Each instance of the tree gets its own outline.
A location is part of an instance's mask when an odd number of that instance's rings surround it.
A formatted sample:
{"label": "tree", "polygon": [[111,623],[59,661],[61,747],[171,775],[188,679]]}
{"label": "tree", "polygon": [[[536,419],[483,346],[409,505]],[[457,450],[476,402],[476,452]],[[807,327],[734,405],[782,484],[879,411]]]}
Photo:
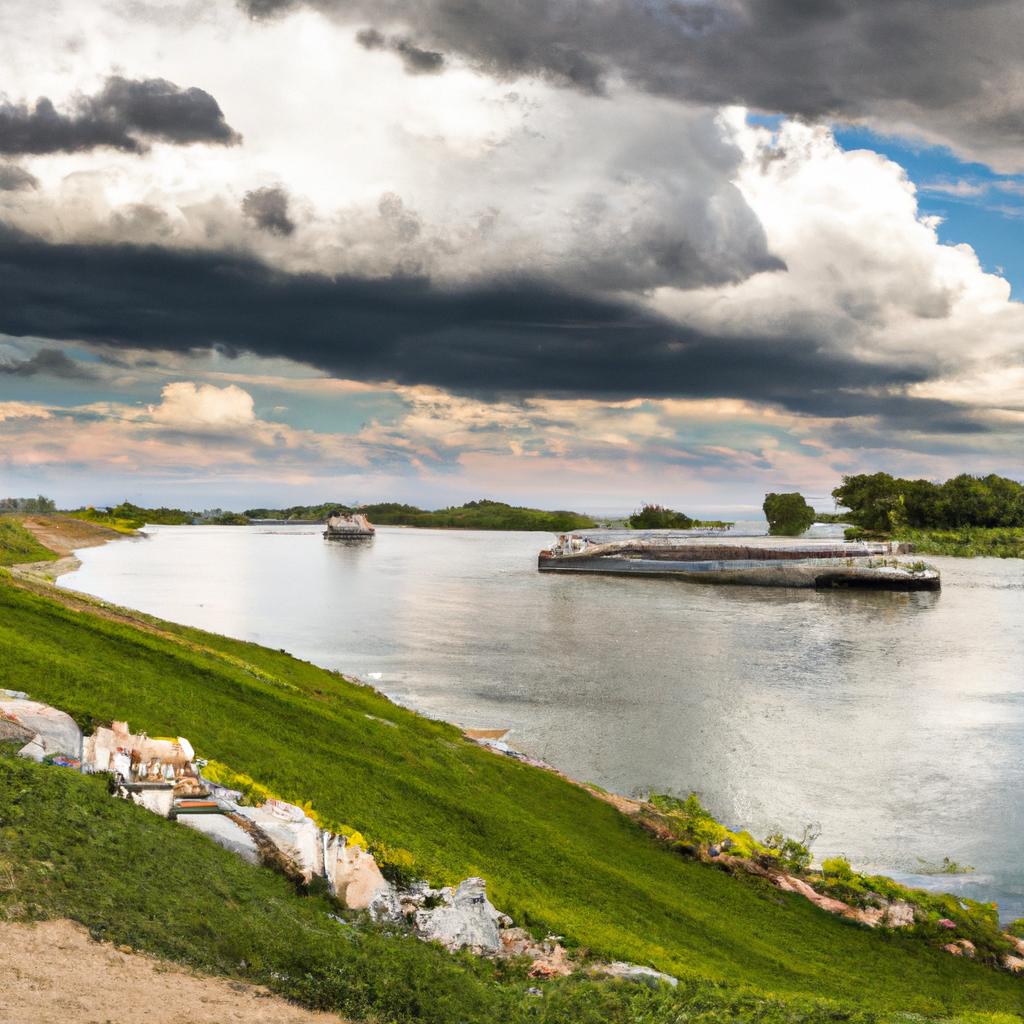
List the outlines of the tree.
{"label": "tree", "polygon": [[656,504],[644,504],[642,508],[631,515],[628,521],[630,527],[636,529],[688,529],[692,527],[695,521],[684,513]]}
{"label": "tree", "polygon": [[796,536],[806,531],[815,521],[815,511],[797,491],[787,493],[770,493],[766,495],[763,505],[763,510],[769,525],[769,532],[773,535]]}

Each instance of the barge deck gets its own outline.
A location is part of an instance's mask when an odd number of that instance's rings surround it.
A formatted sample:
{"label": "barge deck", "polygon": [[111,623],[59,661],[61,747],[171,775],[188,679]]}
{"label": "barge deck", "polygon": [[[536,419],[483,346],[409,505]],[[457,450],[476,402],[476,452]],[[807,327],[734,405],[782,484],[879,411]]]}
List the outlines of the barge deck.
{"label": "barge deck", "polygon": [[938,571],[920,563],[901,563],[896,556],[910,553],[909,545],[893,543],[855,543],[831,540],[819,541],[783,538],[661,535],[653,531],[633,539],[607,540],[596,534],[562,535],[552,548],[539,553],[538,571],[671,578],[701,583],[815,589],[863,589],[898,591],[935,591],[942,587]]}

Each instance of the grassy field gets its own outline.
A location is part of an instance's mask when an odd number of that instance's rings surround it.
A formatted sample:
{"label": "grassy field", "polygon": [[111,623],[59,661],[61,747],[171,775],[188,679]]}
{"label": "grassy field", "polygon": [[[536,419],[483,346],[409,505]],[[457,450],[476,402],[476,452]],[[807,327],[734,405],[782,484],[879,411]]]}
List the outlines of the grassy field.
{"label": "grassy field", "polygon": [[[155,735],[188,735],[200,753],[246,773],[289,800],[309,799],[321,815],[359,830],[372,841],[412,853],[413,873],[438,882],[479,874],[488,880],[493,901],[522,924],[555,932],[601,956],[647,963],[685,978],[711,979],[789,998],[825,997],[846,1006],[937,1015],[957,1010],[1024,1011],[1024,981],[950,956],[908,935],[875,933],[824,914],[802,900],[676,856],[613,809],[558,777],[491,754],[464,740],[456,729],[399,709],[371,690],[278,652],[138,616],[141,628],[24,590],[0,578],[0,686],[21,689],[70,711],[83,723],[123,718]],[[91,924],[86,906],[79,919]]]}
{"label": "grassy field", "polygon": [[0,516],[0,567],[23,563],[53,560],[58,556],[37,542],[34,536],[15,518],[7,516]]}
{"label": "grassy field", "polygon": [[934,555],[945,555],[957,557],[981,557],[1024,558],[1024,528],[1018,527],[988,528],[982,527],[962,527],[953,529],[910,530],[905,529],[898,532],[897,539],[913,542],[915,553]]}

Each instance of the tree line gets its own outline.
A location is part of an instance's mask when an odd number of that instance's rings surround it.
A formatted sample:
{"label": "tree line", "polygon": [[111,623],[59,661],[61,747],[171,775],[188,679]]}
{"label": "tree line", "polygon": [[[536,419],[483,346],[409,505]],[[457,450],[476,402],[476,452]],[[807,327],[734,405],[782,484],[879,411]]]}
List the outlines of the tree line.
{"label": "tree line", "polygon": [[1024,527],[1024,484],[992,473],[984,477],[962,474],[939,484],[925,479],[903,479],[884,473],[844,475],[842,484],[831,492],[838,504],[851,510],[847,520],[855,525],[874,532],[897,532],[902,529],[952,529],[964,527]]}

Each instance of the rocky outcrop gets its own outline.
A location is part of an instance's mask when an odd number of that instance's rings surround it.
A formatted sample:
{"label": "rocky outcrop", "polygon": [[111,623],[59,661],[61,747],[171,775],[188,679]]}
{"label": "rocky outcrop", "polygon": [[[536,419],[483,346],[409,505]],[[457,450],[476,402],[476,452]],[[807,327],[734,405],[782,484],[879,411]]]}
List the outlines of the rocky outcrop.
{"label": "rocky outcrop", "polygon": [[657,988],[664,984],[674,987],[678,986],[678,979],[672,976],[648,967],[622,962],[614,962],[594,968],[593,973],[631,981],[638,981],[653,988]]}
{"label": "rocky outcrop", "polygon": [[63,755],[80,762],[82,756],[83,739],[81,730],[69,715],[52,707],[21,697],[0,700],[0,738],[24,742],[19,754],[36,761],[42,761],[46,756]]}
{"label": "rocky outcrop", "polygon": [[373,855],[356,844],[350,844],[345,836],[325,835],[323,840],[324,873],[332,893],[349,908],[355,910],[368,910],[375,907],[374,916],[386,917],[394,915],[394,909],[399,906]]}
{"label": "rocky outcrop", "polygon": [[466,949],[480,953],[497,954],[502,950],[501,929],[512,925],[512,920],[497,910],[486,897],[486,883],[482,878],[472,877],[461,882],[457,888],[447,887],[431,894],[439,903],[435,906],[425,906],[415,911],[414,926],[418,935],[425,940],[439,942],[451,951]]}

